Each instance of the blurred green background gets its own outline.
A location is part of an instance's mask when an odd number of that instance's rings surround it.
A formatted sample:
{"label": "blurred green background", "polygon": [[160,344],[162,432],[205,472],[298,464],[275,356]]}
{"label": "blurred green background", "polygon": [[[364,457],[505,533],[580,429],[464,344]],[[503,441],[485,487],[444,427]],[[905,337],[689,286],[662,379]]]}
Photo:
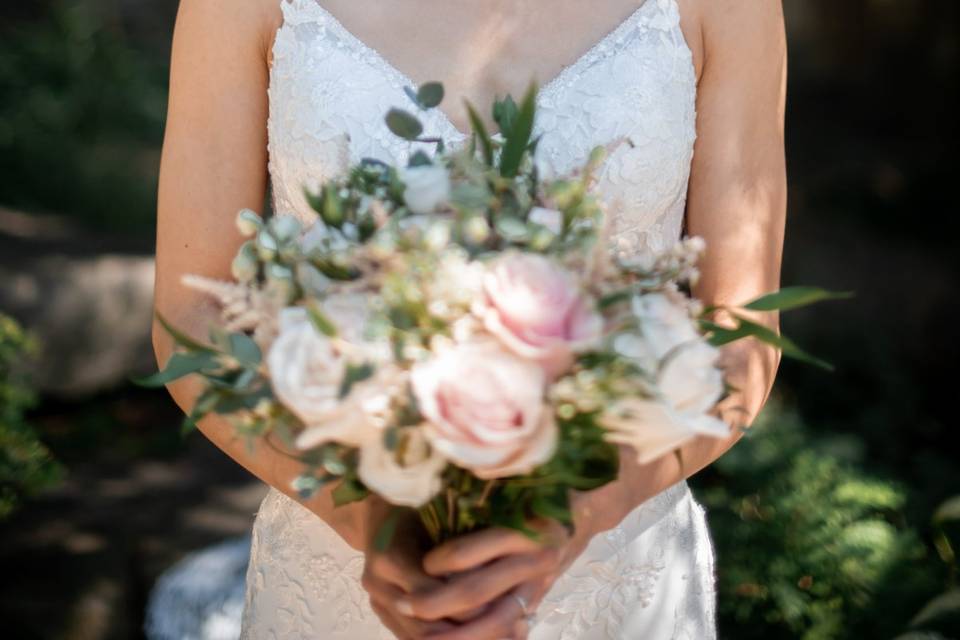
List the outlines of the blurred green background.
{"label": "blurred green background", "polygon": [[[783,331],[838,366],[832,375],[784,361],[772,400],[747,440],[693,482],[709,514],[717,551],[721,638],[958,638],[956,572],[951,541],[957,541],[960,483],[955,427],[958,349],[958,222],[951,161],[957,139],[957,74],[960,69],[960,4],[953,0],[784,0],[792,55],[787,139],[791,191],[783,284],[811,283],[857,293],[857,299],[787,314]],[[186,552],[247,530],[263,490],[199,436],[180,440],[178,411],[164,394],[132,389],[124,380],[152,367],[148,334],[157,165],[164,119],[168,47],[176,4],[174,0],[41,0],[0,5],[0,571],[0,618],[3,638],[140,638],[144,601],[157,575]]]}

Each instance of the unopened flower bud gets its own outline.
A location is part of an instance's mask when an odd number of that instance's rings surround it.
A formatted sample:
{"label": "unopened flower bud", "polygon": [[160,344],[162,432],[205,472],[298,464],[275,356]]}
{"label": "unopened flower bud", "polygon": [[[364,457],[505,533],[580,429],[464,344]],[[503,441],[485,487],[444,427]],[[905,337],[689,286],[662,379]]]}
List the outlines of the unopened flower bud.
{"label": "unopened flower bud", "polygon": [[239,211],[236,220],[236,225],[241,234],[246,237],[253,237],[263,226],[263,220],[258,214],[250,209],[246,208]]}

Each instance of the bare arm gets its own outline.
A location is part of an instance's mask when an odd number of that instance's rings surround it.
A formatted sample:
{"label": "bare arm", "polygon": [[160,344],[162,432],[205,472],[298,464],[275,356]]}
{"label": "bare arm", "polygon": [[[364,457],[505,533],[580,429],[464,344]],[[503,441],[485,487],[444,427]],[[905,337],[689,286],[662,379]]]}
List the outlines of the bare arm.
{"label": "bare arm", "polygon": [[[698,137],[693,161],[687,208],[687,233],[705,238],[708,249],[700,264],[702,276],[692,293],[707,305],[737,305],[779,288],[786,208],[786,184],[784,146],[784,122],[786,83],[786,47],[781,5],[776,1],[711,0],[698,3],[704,56],[703,69],[698,88]],[[680,457],[668,456],[648,465],[638,465],[628,449],[622,452],[623,467],[619,481],[579,499],[579,510],[602,530],[611,527],[638,504],[711,464],[734,444],[761,411],[772,387],[780,358],[775,350],[752,338],[723,346],[721,360],[729,382],[738,389],[717,406],[714,412],[734,428],[729,439],[700,437],[683,447]],[[746,314],[772,329],[779,331],[779,315],[775,312]],[[596,514],[610,514],[609,518],[597,523]]]}
{"label": "bare arm", "polygon": [[[202,296],[180,285],[181,277],[186,273],[229,279],[229,265],[242,240],[234,225],[235,213],[242,208],[262,209],[267,181],[267,98],[269,34],[263,25],[274,24],[275,17],[267,12],[268,3],[253,0],[182,0],[173,43],[169,110],[161,164],[159,193],[155,309],[176,326],[199,339],[205,339],[208,327],[217,319],[216,309]],[[261,480],[291,495],[291,481],[301,470],[299,464],[260,441],[251,453],[242,439],[235,437],[233,427],[218,416],[210,416],[199,423],[200,430],[214,443]],[[319,493],[305,505],[331,524],[355,548],[363,547],[371,506],[368,502],[334,510],[328,489]],[[190,410],[200,390],[199,381],[189,378],[168,386],[172,397],[186,411]],[[153,336],[157,360],[164,365],[174,347],[167,333],[156,323]]]}

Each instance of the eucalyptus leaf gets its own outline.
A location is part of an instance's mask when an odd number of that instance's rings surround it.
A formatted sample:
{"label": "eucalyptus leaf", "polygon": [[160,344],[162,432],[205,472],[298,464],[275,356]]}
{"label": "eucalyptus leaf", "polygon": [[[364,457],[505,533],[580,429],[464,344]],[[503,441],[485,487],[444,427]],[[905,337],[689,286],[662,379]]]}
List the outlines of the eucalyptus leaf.
{"label": "eucalyptus leaf", "polygon": [[424,109],[428,109],[436,107],[443,101],[445,93],[443,85],[438,82],[429,82],[420,86],[415,96],[418,104]]}
{"label": "eucalyptus leaf", "polygon": [[854,296],[854,292],[832,292],[818,287],[798,286],[785,288],[778,291],[760,297],[743,306],[744,309],[760,311],[789,310],[809,305],[821,301],[839,299],[848,299]]}
{"label": "eucalyptus leaf", "polygon": [[423,132],[423,126],[417,117],[407,111],[393,107],[388,113],[386,117],[386,123],[390,131],[396,135],[407,140],[416,140]]}
{"label": "eucalyptus leaf", "polygon": [[233,333],[229,335],[230,353],[234,357],[244,365],[248,367],[255,367],[260,364],[262,356],[260,348],[251,337],[243,333]]}
{"label": "eucalyptus leaf", "polygon": [[191,374],[216,365],[216,355],[210,352],[193,353],[175,352],[169,359],[164,369],[147,377],[136,378],[132,381],[139,386],[151,388],[158,388]]}
{"label": "eucalyptus leaf", "polygon": [[314,476],[309,474],[304,474],[297,477],[292,481],[291,486],[298,494],[301,499],[306,500],[313,496],[324,484],[321,480]]}

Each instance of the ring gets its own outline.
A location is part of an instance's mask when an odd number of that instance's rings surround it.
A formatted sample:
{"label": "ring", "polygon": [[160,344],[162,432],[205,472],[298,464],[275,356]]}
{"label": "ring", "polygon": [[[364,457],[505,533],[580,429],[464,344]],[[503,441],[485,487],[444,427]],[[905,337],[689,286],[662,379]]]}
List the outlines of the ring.
{"label": "ring", "polygon": [[528,604],[526,600],[523,596],[517,594],[513,594],[513,596],[521,608],[525,618],[530,615],[528,611]]}

